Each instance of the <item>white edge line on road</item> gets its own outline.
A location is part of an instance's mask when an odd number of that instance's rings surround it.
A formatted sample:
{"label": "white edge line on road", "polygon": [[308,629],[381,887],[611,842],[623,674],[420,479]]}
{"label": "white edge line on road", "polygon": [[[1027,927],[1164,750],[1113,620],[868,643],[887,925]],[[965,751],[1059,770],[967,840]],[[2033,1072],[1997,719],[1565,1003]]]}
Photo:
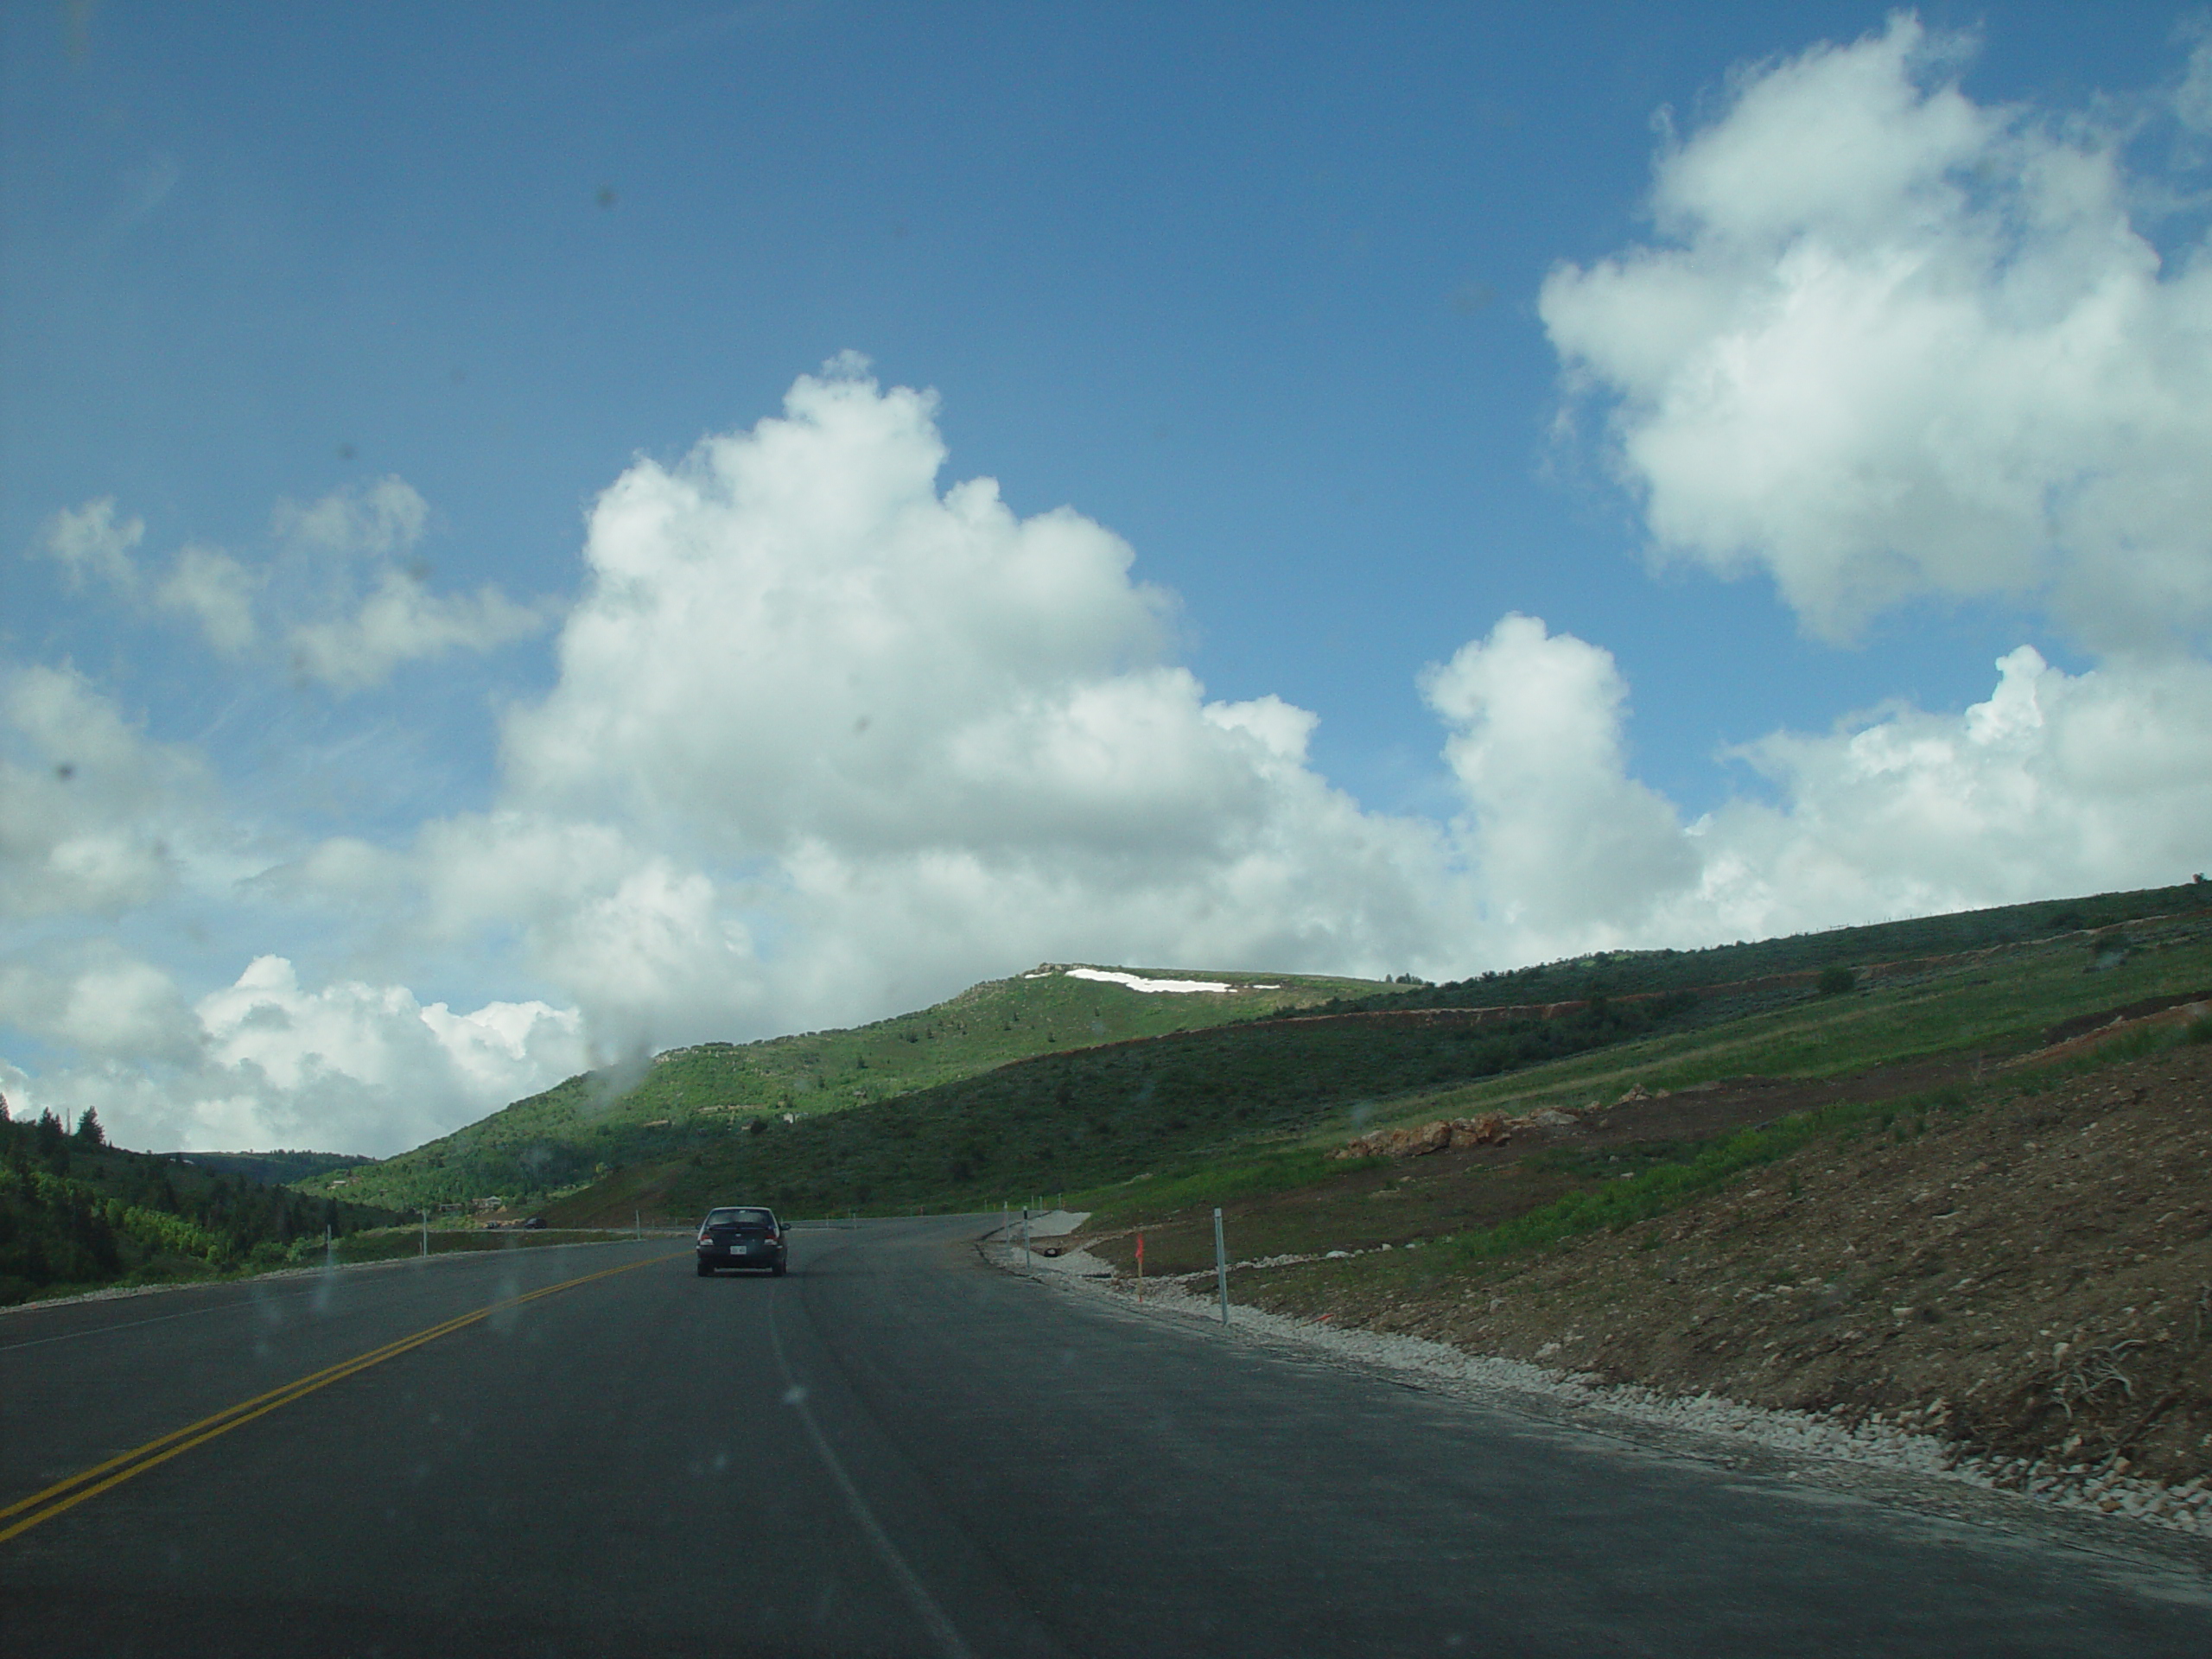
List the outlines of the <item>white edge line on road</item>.
{"label": "white edge line on road", "polygon": [[[85,1338],[158,1323],[246,1307],[250,1309],[262,1304],[252,1300],[217,1304],[170,1314],[104,1325],[19,1342],[0,1343],[0,1356],[29,1348]],[[280,1300],[290,1300],[312,1292],[296,1292]]]}
{"label": "white edge line on road", "polygon": [[819,1457],[842,1493],[854,1516],[899,1584],[946,1659],[976,1659],[975,1655],[874,1516],[873,1511],[828,1442],[807,1402],[805,1390],[791,1372],[776,1322],[776,1298],[772,1286],[767,1321],[772,1351],[786,1388],[785,1402],[797,1411]]}

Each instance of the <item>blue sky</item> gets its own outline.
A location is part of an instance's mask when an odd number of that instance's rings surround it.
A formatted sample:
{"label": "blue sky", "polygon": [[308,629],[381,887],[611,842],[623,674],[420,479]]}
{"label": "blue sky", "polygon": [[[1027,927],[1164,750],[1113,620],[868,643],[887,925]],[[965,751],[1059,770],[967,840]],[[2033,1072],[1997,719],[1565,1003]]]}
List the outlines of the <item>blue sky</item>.
{"label": "blue sky", "polygon": [[[2178,9],[1783,7],[698,6],[189,9],[9,5],[0,131],[0,670],[16,677],[7,759],[47,792],[19,792],[0,1044],[10,1100],[93,1103],[140,1138],[396,1145],[616,1049],[873,1017],[1046,957],[1440,974],[1606,944],[1671,944],[2184,875],[2201,863],[2204,538],[2191,536],[2199,335],[2208,63],[2202,13]],[[779,417],[799,376],[825,391],[798,467],[832,499],[868,492],[940,441],[934,487],[850,540],[813,508],[683,518],[691,446]],[[1010,633],[976,621],[1026,557],[996,529],[950,564],[923,508],[971,478],[995,479],[1012,525],[1069,509],[1084,527]],[[768,741],[861,686],[847,735],[891,728],[927,768]],[[1857,281],[1827,330],[1769,329],[1777,293],[1824,305],[1808,248]],[[2044,747],[1989,773],[2001,658]],[[1916,327],[1961,343],[1955,386],[1903,387]],[[652,531],[586,522],[618,479],[656,502]],[[2119,783],[2081,762],[2110,728],[2150,747]],[[65,750],[104,743],[115,776],[53,792]],[[1718,322],[1657,353],[1686,283]],[[715,474],[740,496],[767,487],[766,450]],[[913,581],[875,623],[834,598]],[[1878,274],[1937,271],[1919,312]],[[1848,475],[1855,493],[1813,512],[1805,480]],[[2060,389],[2092,335],[2109,356]],[[783,664],[772,683],[718,658]]]}

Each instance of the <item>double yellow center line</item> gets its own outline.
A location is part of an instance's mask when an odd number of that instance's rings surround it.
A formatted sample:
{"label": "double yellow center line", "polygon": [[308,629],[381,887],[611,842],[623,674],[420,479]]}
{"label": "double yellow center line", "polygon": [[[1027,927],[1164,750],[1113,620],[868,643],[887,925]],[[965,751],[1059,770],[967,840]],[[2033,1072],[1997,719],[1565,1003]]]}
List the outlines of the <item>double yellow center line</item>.
{"label": "double yellow center line", "polygon": [[410,1335],[245,1401],[91,1467],[0,1510],[0,1542],[3,1542],[193,1448],[331,1384],[486,1319],[493,1314],[583,1285],[670,1259],[662,1255],[574,1278],[503,1300]]}

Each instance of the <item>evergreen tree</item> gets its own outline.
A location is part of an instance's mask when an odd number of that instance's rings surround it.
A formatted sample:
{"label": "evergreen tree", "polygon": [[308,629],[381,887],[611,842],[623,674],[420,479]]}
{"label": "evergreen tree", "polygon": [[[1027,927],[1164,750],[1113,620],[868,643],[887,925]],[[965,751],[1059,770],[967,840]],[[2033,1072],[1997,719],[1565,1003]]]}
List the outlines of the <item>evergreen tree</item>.
{"label": "evergreen tree", "polygon": [[35,1143],[38,1157],[48,1168],[57,1173],[66,1173],[70,1165],[67,1134],[60,1122],[50,1109],[41,1110],[35,1129]]}
{"label": "evergreen tree", "polygon": [[80,1115],[73,1139],[77,1146],[86,1150],[99,1150],[106,1145],[104,1131],[98,1118],[96,1109],[89,1107]]}

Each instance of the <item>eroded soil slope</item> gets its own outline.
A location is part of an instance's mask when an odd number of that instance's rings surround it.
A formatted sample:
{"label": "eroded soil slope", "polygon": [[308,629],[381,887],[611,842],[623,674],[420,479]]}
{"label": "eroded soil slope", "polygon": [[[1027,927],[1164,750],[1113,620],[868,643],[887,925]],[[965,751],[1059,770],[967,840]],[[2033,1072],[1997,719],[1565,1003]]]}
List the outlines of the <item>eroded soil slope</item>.
{"label": "eroded soil slope", "polygon": [[1758,1405],[1876,1416],[1948,1435],[1967,1447],[2054,1465],[2094,1465],[2123,1457],[2136,1473],[2169,1483],[2212,1474],[2212,1046],[2198,1043],[2048,1086],[1984,1089],[1971,1113],[1901,1118],[1887,1130],[1816,1143],[1676,1212],[1502,1263],[1456,1261],[1449,1246],[1240,1273],[1237,1297],[1274,1310],[1427,1336],[1467,1349],[1692,1395],[1709,1391]]}

